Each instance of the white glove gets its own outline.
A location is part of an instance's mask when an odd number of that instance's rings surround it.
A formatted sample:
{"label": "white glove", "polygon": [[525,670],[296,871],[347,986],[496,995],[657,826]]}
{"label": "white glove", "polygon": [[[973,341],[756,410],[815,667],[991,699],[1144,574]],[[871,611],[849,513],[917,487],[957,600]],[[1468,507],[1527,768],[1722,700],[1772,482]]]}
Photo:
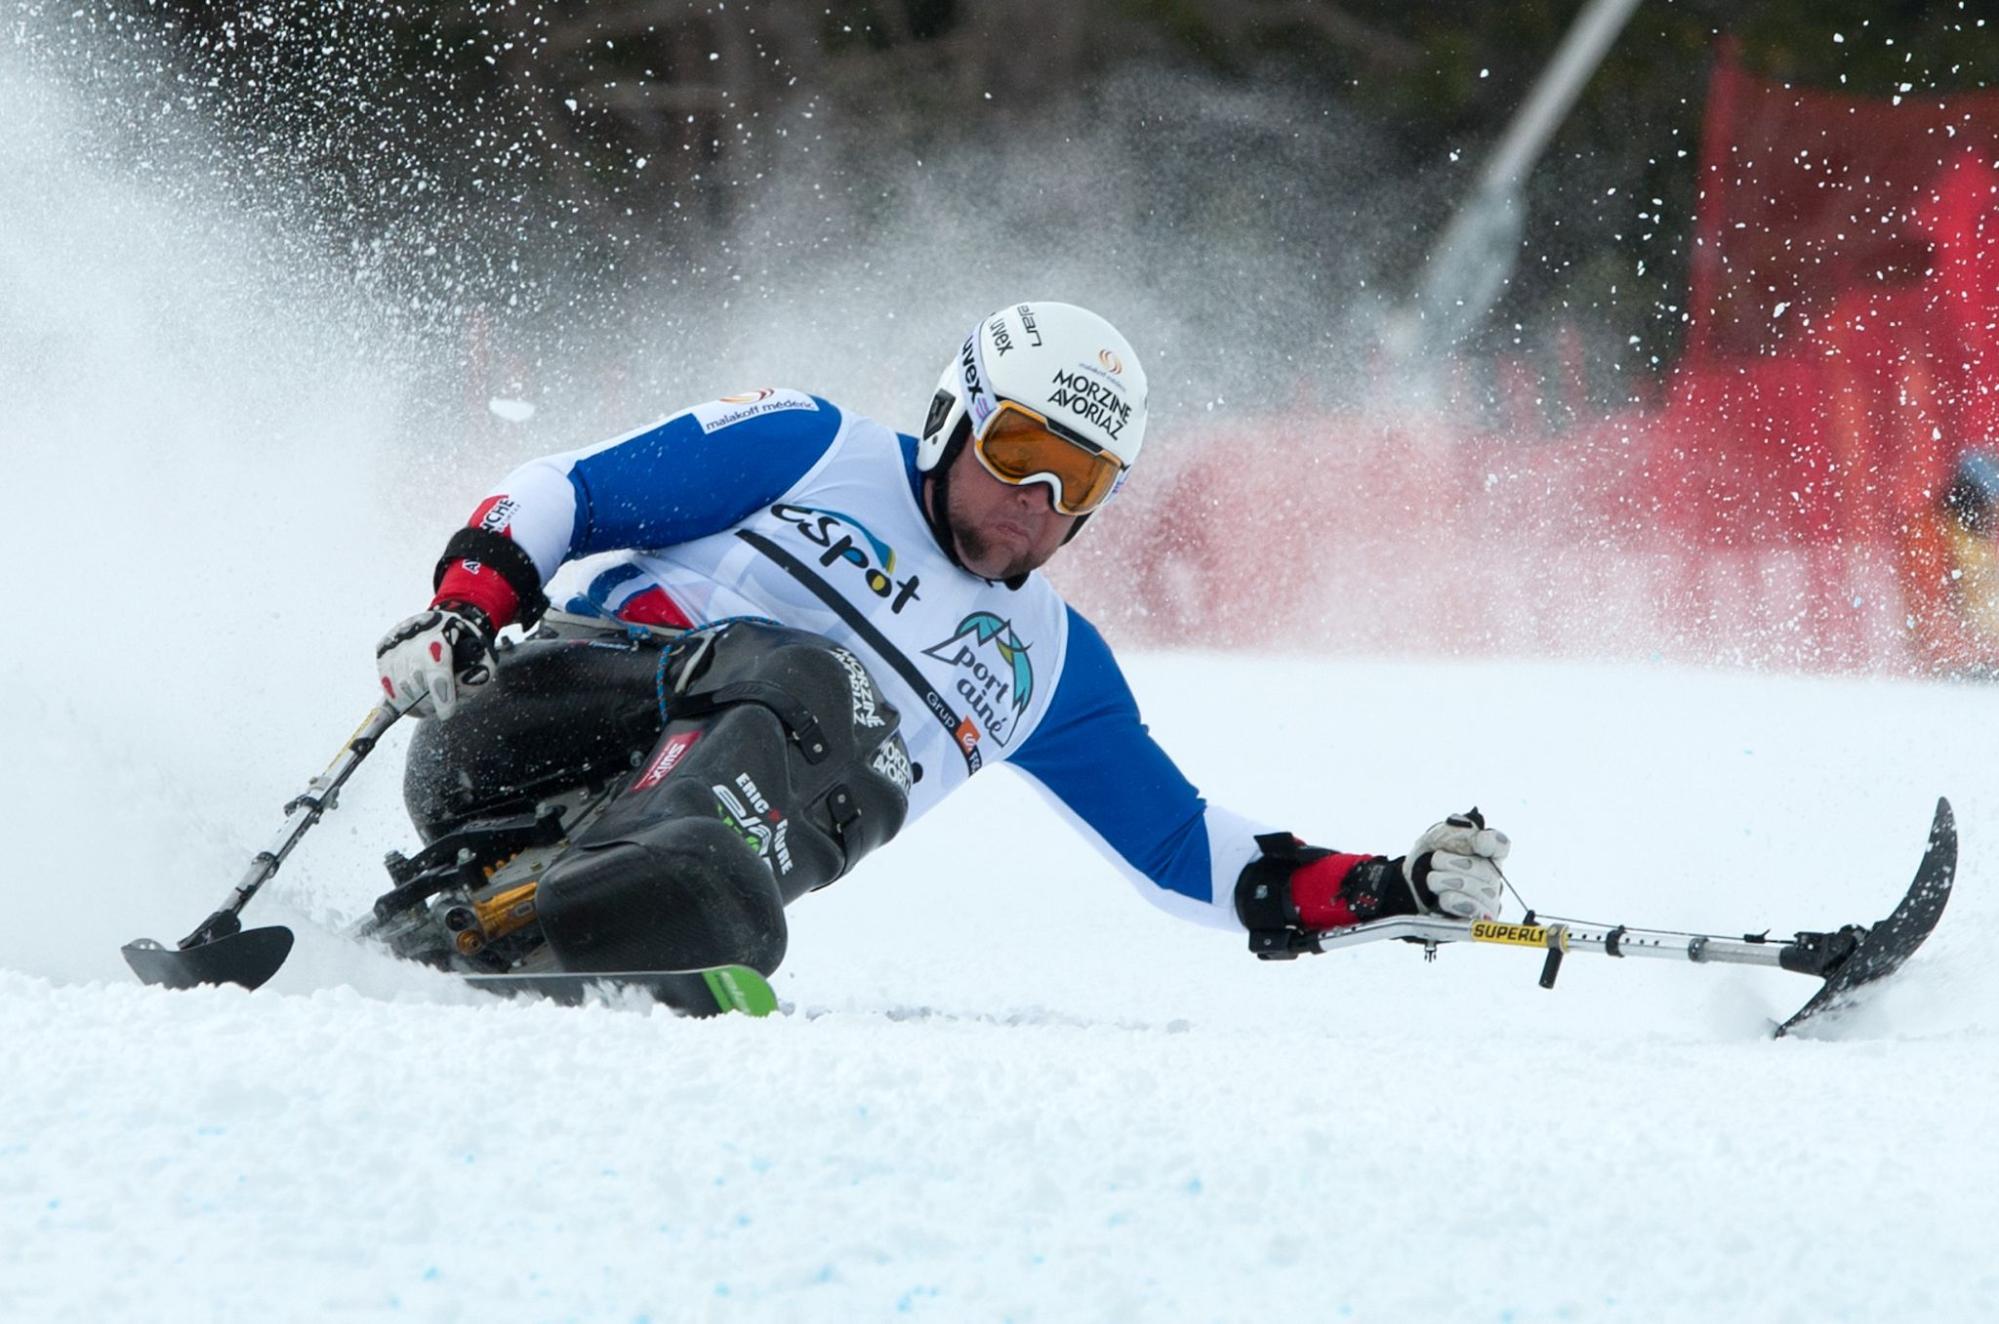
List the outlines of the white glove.
{"label": "white glove", "polygon": [[489,631],[482,614],[471,608],[432,608],[400,622],[377,645],[378,670],[384,691],[408,713],[420,718],[448,717],[456,710],[461,690],[485,684],[492,678],[494,664]]}
{"label": "white glove", "polygon": [[1463,919],[1494,919],[1500,913],[1504,880],[1498,867],[1511,849],[1506,834],[1486,827],[1484,818],[1475,807],[1468,814],[1454,815],[1426,830],[1404,858],[1403,871],[1421,911],[1437,912]]}

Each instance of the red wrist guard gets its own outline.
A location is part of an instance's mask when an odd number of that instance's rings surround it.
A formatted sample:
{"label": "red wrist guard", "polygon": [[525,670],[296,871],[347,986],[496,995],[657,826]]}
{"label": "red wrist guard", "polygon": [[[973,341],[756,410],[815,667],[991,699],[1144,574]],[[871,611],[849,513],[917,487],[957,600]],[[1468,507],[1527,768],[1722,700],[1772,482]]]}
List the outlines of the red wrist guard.
{"label": "red wrist guard", "polygon": [[517,592],[500,574],[479,562],[460,559],[453,561],[442,577],[430,605],[435,607],[451,601],[469,603],[484,612],[495,630],[513,621],[518,613],[519,599]]}
{"label": "red wrist guard", "polygon": [[1308,929],[1323,929],[1347,926],[1361,921],[1340,892],[1352,870],[1361,863],[1375,857],[1355,854],[1329,854],[1296,867],[1290,877],[1291,898],[1301,927]]}

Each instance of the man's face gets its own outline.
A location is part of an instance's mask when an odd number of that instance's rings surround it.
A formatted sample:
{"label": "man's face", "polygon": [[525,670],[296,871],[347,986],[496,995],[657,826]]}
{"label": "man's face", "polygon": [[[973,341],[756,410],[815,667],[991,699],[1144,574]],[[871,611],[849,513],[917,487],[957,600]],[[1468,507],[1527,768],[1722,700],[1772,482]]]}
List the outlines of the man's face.
{"label": "man's face", "polygon": [[[959,559],[973,573],[990,580],[1004,580],[1040,568],[1061,547],[1077,519],[1054,510],[1051,490],[1044,482],[1015,486],[1001,482],[986,471],[968,445],[955,458],[949,475],[947,523],[955,538]],[[926,486],[926,500],[933,499],[934,487]]]}

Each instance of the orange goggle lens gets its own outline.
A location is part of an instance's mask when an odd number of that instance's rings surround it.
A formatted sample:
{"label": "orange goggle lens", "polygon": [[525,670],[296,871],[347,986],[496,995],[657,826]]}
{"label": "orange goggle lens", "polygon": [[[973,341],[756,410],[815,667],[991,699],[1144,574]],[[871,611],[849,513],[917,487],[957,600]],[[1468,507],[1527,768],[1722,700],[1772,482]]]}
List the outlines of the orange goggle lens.
{"label": "orange goggle lens", "polygon": [[1039,481],[1054,488],[1053,505],[1062,514],[1076,516],[1094,512],[1114,493],[1125,466],[1116,454],[1054,431],[1044,416],[1010,401],[1002,401],[982,433],[974,438],[973,449],[985,470],[1000,481],[1016,486]]}

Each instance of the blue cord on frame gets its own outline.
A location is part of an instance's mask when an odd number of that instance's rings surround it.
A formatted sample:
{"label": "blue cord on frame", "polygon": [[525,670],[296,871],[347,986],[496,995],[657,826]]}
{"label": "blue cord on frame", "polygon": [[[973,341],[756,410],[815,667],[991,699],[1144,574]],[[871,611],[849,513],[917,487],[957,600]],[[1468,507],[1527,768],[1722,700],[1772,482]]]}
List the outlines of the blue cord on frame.
{"label": "blue cord on frame", "polygon": [[734,624],[751,623],[782,627],[782,622],[762,615],[739,615],[722,618],[692,627],[671,640],[662,648],[655,675],[655,689],[662,725],[670,721],[668,700],[667,671],[671,659],[683,645],[696,636],[712,634]]}

